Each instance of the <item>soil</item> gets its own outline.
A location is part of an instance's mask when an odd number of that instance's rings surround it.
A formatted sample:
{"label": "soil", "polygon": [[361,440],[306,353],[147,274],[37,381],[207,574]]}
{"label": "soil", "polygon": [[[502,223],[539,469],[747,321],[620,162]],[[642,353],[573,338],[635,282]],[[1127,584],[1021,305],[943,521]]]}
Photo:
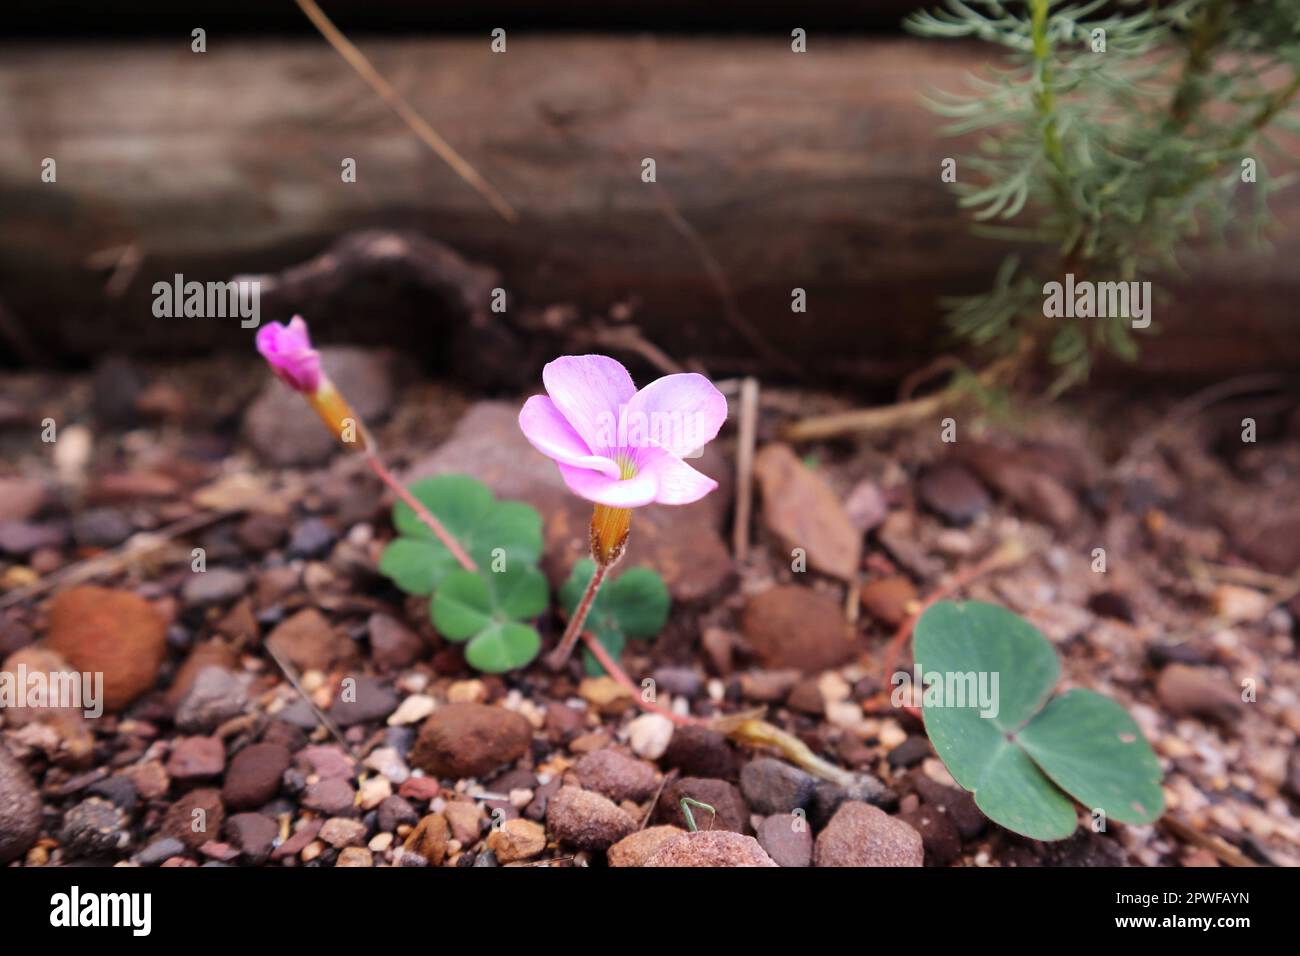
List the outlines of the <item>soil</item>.
{"label": "soil", "polygon": [[[1011,414],[957,412],[957,441],[945,442],[939,422],[904,433],[786,447],[779,431],[797,412],[847,407],[834,396],[764,389],[757,428],[760,453],[748,554],[734,555],[737,388],[726,382],[733,414],[699,466],[724,481],[704,507],[648,509],[634,518],[628,562],[657,568],[674,596],[670,621],[656,639],[629,642],[621,663],[636,684],[653,679],[658,706],[704,719],[756,709],[829,762],[879,783],[852,794],[708,730],[673,728],[612,681],[587,678],[578,659],[556,674],[540,660],[507,675],[477,675],[431,625],[426,600],[404,596],[377,569],[392,534],[391,497],[354,453],[322,446],[318,426],[256,360],[221,358],[162,366],[119,360],[86,374],[7,373],[0,378],[0,654],[3,667],[104,671],[109,709],[89,718],[74,708],[11,706],[0,711],[0,862],[31,866],[71,864],[345,866],[634,865],[690,858],[693,865],[914,865],[974,866],[1300,864],[1300,662],[1296,655],[1300,553],[1300,419],[1295,402],[1227,400],[1189,412],[1178,396],[1101,392],[1051,405],[1025,401]],[[1024,839],[984,819],[931,750],[919,715],[888,705],[889,667],[911,667],[907,642],[895,660],[891,640],[922,599],[960,580],[953,596],[995,601],[1032,620],[1057,648],[1065,687],[1084,686],[1114,697],[1132,713],[1161,760],[1168,811],[1156,825],[1091,827],[1085,814],[1074,837],[1054,844]],[[351,386],[390,468],[408,476],[460,469],[536,506],[547,523],[544,567],[554,587],[583,555],[586,509],[509,424],[523,396],[484,396],[396,369],[390,354],[345,349]],[[674,794],[710,794],[718,813],[694,809],[699,828],[747,835],[688,842]],[[1010,539],[1024,559],[966,578]],[[550,611],[537,622],[549,650],[564,619]],[[1256,441],[1242,441],[1244,417],[1257,417]]]}

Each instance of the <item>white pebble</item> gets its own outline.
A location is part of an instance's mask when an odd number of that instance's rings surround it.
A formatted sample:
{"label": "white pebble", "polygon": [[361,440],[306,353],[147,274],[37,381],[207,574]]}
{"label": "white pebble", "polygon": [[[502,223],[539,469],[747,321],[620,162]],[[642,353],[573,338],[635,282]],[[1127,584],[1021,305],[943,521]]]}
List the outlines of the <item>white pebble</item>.
{"label": "white pebble", "polygon": [[657,713],[647,713],[636,718],[627,725],[629,744],[634,753],[645,759],[656,760],[663,755],[668,746],[673,734],[673,723],[667,718]]}

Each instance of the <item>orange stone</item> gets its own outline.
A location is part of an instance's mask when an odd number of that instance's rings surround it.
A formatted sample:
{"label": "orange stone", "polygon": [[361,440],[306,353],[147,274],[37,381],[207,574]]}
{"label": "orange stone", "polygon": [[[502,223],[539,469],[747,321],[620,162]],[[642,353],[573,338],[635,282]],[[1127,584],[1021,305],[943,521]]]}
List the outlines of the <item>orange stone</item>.
{"label": "orange stone", "polygon": [[45,645],[60,654],[78,672],[103,673],[104,705],[106,710],[117,711],[153,687],[166,651],[164,620],[145,599],[129,591],[87,585],[72,588],[57,595],[52,602]]}

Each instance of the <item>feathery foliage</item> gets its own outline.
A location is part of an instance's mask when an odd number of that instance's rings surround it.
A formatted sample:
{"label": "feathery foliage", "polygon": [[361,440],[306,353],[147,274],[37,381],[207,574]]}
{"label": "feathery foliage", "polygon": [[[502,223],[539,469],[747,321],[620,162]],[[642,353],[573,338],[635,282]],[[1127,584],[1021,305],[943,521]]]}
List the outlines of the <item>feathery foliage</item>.
{"label": "feathery foliage", "polygon": [[[1137,352],[1129,317],[1044,320],[1042,285],[1072,272],[1078,279],[1133,282],[1178,269],[1192,239],[1205,232],[1225,241],[1230,233],[1259,241],[1270,195],[1288,180],[1269,176],[1265,159],[1295,158],[1275,136],[1300,129],[1296,116],[1287,112],[1300,88],[1300,0],[1175,0],[1171,3],[1040,0],[945,0],[943,9],[909,17],[906,28],[926,37],[974,38],[1006,48],[1006,65],[988,76],[970,77],[970,92],[936,95],[929,106],[948,121],[946,134],[978,136],[976,153],[957,159],[959,204],[972,211],[978,232],[1023,246],[1006,258],[988,292],[945,302],[954,331],[991,352],[1025,359],[1045,353],[1057,370],[1054,392],[1085,379],[1095,355],[1104,350],[1130,360]],[[1243,161],[1253,160],[1256,182],[1244,182]]]}

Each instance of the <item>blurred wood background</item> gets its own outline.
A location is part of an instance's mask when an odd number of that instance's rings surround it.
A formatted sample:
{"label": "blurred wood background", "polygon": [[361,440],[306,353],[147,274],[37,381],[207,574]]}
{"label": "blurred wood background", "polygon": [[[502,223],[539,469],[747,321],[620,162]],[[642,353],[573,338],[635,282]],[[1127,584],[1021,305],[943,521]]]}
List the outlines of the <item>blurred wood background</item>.
{"label": "blurred wood background", "polygon": [[[788,360],[825,381],[891,382],[947,347],[938,298],[986,288],[1007,246],[973,237],[940,175],[941,160],[958,152],[919,101],[927,89],[959,89],[967,72],[988,64],[986,49],[889,37],[819,35],[812,31],[807,55],[793,55],[786,33],[756,36],[510,34],[507,55],[491,54],[486,35],[399,39],[359,36],[356,41],[419,112],[499,189],[521,214],[509,225],[423,146],[321,39],[311,36],[272,40],[209,34],[207,54],[192,54],[188,37],[91,43],[32,37],[0,43],[0,297],[19,336],[42,361],[85,361],[113,350],[156,355],[248,346],[249,331],[228,320],[154,318],[151,286],[178,273],[199,282],[274,271],[315,256],[348,232],[368,228],[414,230],[499,273],[510,302],[507,325],[523,311],[564,303],[598,316],[623,303],[643,335],[678,359],[699,358],[717,372],[772,368],[731,323],[705,256],[720,266],[739,313]],[[1212,253],[1174,284],[1174,299],[1156,303],[1158,337],[1143,339],[1142,376],[1192,380],[1300,363],[1294,308],[1300,292],[1300,200],[1292,189],[1274,200],[1279,221],[1272,250],[1237,248]],[[358,299],[355,314],[328,316],[321,338],[428,350],[466,318],[461,309],[381,287]],[[39,179],[44,157],[57,159],[57,185]],[[808,313],[790,312],[794,287],[807,290]],[[657,185],[640,180],[644,157],[657,161]],[[357,183],[341,182],[341,162],[356,159]],[[133,269],[112,275],[125,254]]]}

